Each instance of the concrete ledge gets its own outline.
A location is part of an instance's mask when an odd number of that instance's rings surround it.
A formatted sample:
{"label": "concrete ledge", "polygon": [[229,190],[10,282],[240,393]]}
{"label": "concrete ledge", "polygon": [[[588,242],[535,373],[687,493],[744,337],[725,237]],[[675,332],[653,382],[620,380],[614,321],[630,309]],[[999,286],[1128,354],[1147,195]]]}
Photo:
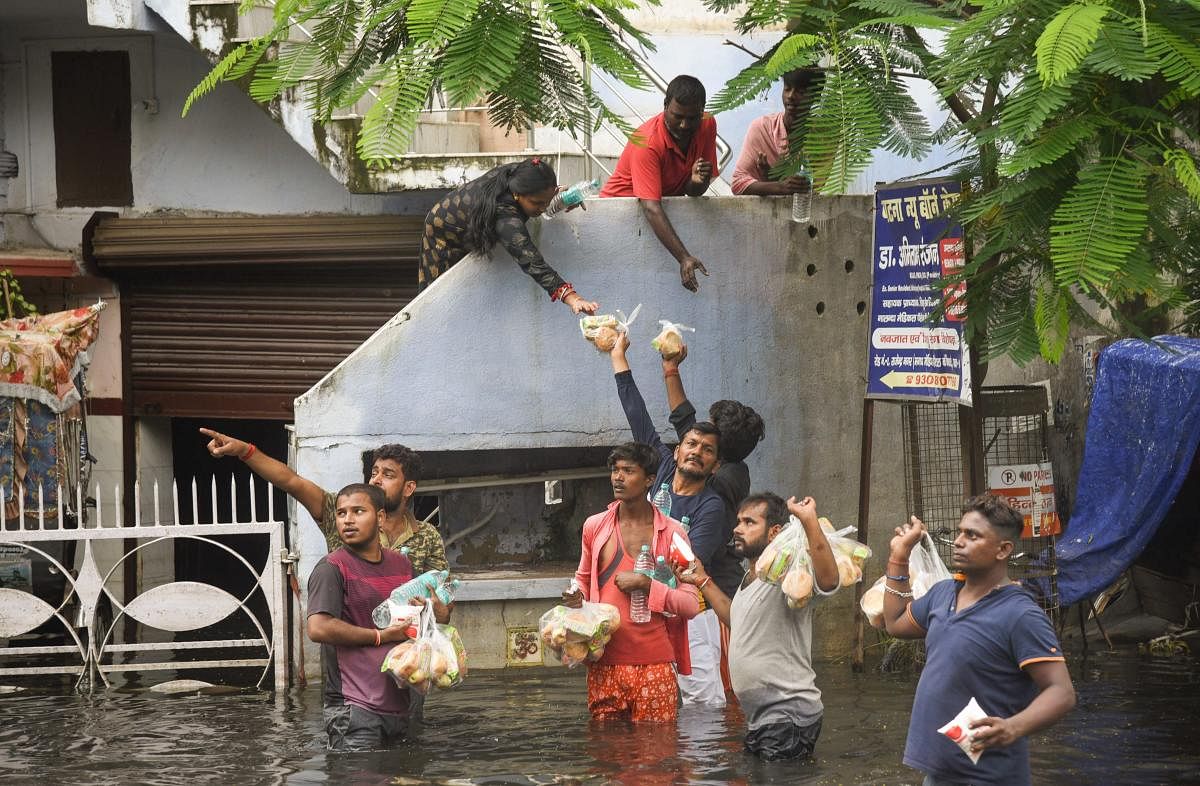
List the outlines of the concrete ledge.
{"label": "concrete ledge", "polygon": [[456,594],[455,602],[537,599],[558,599],[569,584],[572,574],[559,577],[520,579],[464,579]]}

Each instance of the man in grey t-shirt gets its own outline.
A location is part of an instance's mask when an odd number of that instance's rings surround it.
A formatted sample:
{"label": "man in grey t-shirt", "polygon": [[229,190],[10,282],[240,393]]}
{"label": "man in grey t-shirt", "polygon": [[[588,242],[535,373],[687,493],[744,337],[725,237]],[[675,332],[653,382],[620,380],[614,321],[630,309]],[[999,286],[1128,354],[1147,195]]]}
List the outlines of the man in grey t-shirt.
{"label": "man in grey t-shirt", "polygon": [[834,555],[818,521],[815,502],[810,496],[799,502],[793,497],[786,502],[772,492],[748,496],[739,507],[733,541],[735,554],[749,560],[750,567],[732,601],[707,575],[697,561],[679,575],[681,580],[699,587],[706,602],[730,629],[730,671],[734,690],[747,718],[746,750],[766,760],[810,757],[820,732],[823,709],[811,662],[812,603],[793,610],[780,588],[757,579],[755,563],[766,547],[787,524],[789,510],[801,523],[807,536],[815,596],[832,594],[839,585],[839,574]]}

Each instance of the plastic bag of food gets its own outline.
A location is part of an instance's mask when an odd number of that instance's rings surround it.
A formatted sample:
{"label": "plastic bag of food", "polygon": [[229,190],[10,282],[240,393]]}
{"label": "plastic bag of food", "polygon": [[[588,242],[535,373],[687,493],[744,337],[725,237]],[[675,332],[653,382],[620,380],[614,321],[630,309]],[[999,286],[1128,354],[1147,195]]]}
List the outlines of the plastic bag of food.
{"label": "plastic bag of food", "polygon": [[[833,552],[839,571],[839,586],[844,587],[852,586],[863,579],[863,564],[872,555],[871,548],[849,536],[857,530],[853,526],[833,531],[831,525],[825,534]],[[823,529],[827,520],[822,520]]]}
{"label": "plastic bag of food", "polygon": [[562,664],[573,668],[583,662],[599,660],[612,634],[620,625],[619,611],[611,604],[585,602],[580,608],[574,609],[561,605],[552,608],[539,619],[540,634],[544,645]]}
{"label": "plastic bag of food", "polygon": [[381,665],[381,672],[389,673],[398,686],[412,688],[423,695],[435,687],[445,689],[460,684],[466,673],[465,654],[458,632],[452,626],[439,626],[434,619],[432,604],[427,600],[424,607],[415,607],[421,612],[416,637],[398,644],[390,650]]}
{"label": "plastic bag of food", "polygon": [[777,585],[782,582],[794,560],[801,553],[807,553],[807,538],[802,524],[793,516],[789,522],[774,539],[769,542],[756,562],[756,571],[759,579],[767,583]]}
{"label": "plastic bag of food", "polygon": [[973,696],[964,708],[949,722],[937,730],[939,734],[943,734],[958,745],[963,752],[976,764],[984,751],[972,751],[973,735],[970,729],[970,723],[988,717]]}
{"label": "plastic bag of food", "polygon": [[927,531],[923,536],[921,541],[914,546],[909,559],[910,586],[913,593],[913,599],[921,597],[935,584],[943,580],[951,579],[952,575],[938,554],[934,543]]}
{"label": "plastic bag of food", "polygon": [[872,586],[864,592],[860,600],[860,607],[870,625],[875,628],[881,630],[885,629],[884,604],[885,591],[884,587],[886,576],[880,576]]}
{"label": "plastic bag of food", "polygon": [[798,551],[791,561],[789,567],[780,584],[780,589],[787,598],[788,606],[793,609],[803,608],[812,598],[814,586],[814,578],[809,554],[806,549]]}
{"label": "plastic bag of food", "polygon": [[677,360],[681,355],[684,344],[681,331],[688,331],[695,332],[694,328],[684,325],[671,322],[667,320],[658,320],[662,330],[651,342],[653,348],[660,353],[664,360]]}
{"label": "plastic bag of food", "polygon": [[459,633],[453,626],[437,624],[428,637],[431,646],[430,679],[432,686],[441,689],[446,689],[459,685],[466,676],[466,654]]}
{"label": "plastic bag of food", "polygon": [[620,333],[626,333],[640,311],[641,304],[638,304],[627,318],[619,309],[614,314],[584,316],[580,318],[580,328],[584,338],[594,344],[599,352],[611,352]]}

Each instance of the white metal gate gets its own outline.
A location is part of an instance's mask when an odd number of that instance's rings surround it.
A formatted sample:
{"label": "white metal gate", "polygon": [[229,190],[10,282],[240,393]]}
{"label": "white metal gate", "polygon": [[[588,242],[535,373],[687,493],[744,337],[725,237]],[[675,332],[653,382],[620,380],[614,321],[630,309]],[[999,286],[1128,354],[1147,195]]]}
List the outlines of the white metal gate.
{"label": "white metal gate", "polygon": [[[170,510],[163,514],[157,481],[152,487],[153,513],[145,517],[140,502],[140,486],[136,484],[134,521],[123,527],[119,487],[104,501],[99,484],[95,487],[94,516],[78,528],[64,528],[61,487],[51,500],[38,488],[36,511],[26,510],[26,495],[19,486],[12,501],[0,487],[0,544],[8,554],[25,553],[45,560],[64,577],[67,586],[60,603],[49,602],[28,589],[0,584],[0,639],[9,640],[56,621],[69,643],[57,646],[0,646],[0,676],[66,674],[79,676],[76,685],[110,684],[110,673],[261,667],[260,688],[273,668],[275,689],[288,687],[287,571],[291,561],[284,539],[285,523],[276,516],[271,485],[267,487],[266,517],[261,519],[253,481],[239,484],[249,493],[250,521],[237,521],[238,480],[230,478],[230,512],[223,517],[218,510],[217,479],[211,481],[212,515],[213,524],[181,524],[178,486],[172,481]],[[108,586],[116,574],[153,544],[186,540],[200,541],[230,554],[247,570],[254,586],[243,598],[220,587],[196,581],[170,581],[144,589],[126,604]],[[256,634],[241,638],[175,640],[176,634],[207,629],[239,613],[247,616]],[[268,545],[261,569],[218,538],[233,535],[267,535]],[[116,643],[114,633],[123,617],[161,633],[148,637],[168,640]],[[52,544],[71,542],[83,546],[74,561],[78,569],[50,553]],[[102,542],[119,543],[115,563],[102,572],[96,553]],[[195,479],[190,488],[192,522],[201,519]],[[105,597],[111,606],[111,620],[102,620],[99,612]],[[75,510],[84,510],[84,490],[75,488]],[[16,502],[18,516],[6,515],[6,503]],[[256,614],[250,606],[262,607],[265,600],[266,615]],[[245,653],[246,657],[228,658],[230,649]],[[29,572],[13,571],[10,576],[23,579]],[[132,538],[137,543],[127,551],[123,544]],[[112,512],[106,526],[104,508]]]}

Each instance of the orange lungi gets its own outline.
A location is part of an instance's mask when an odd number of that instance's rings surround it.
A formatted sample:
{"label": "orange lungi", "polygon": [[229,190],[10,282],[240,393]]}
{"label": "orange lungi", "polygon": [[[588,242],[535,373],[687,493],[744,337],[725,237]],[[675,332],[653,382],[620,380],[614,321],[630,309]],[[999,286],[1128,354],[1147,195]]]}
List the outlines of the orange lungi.
{"label": "orange lungi", "polygon": [[589,666],[587,681],[589,710],[593,719],[600,720],[627,718],[635,722],[674,722],[677,718],[677,687],[674,670],[671,663],[641,665],[623,664],[605,665],[593,664]]}

